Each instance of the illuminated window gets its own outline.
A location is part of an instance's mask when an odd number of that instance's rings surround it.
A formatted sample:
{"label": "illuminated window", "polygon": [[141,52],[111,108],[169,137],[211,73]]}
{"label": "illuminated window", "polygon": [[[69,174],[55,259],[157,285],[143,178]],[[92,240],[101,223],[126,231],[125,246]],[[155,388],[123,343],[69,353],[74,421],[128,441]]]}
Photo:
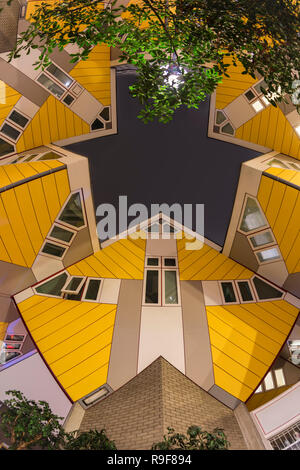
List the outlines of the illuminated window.
{"label": "illuminated window", "polygon": [[245,207],[240,226],[240,230],[247,233],[258,229],[265,226],[267,224],[262,212],[260,209],[258,204],[254,198],[248,196],[247,198]]}
{"label": "illuminated window", "polygon": [[272,247],[261,251],[255,252],[259,261],[262,263],[280,259],[280,255],[279,251],[276,247]]}
{"label": "illuminated window", "polygon": [[270,230],[266,231],[264,231],[253,235],[249,237],[251,244],[254,249],[271,243],[274,243],[274,240],[272,234]]}
{"label": "illuminated window", "polygon": [[35,287],[35,291],[40,294],[44,294],[52,296],[61,297],[62,293],[63,292],[61,292],[68,278],[68,276],[66,272],[65,272],[53,277],[50,279]]}
{"label": "illuminated window", "polygon": [[264,105],[262,104],[260,100],[255,100],[257,101],[254,101],[251,105],[255,111],[256,112],[258,113],[259,112],[263,110],[264,109]]}

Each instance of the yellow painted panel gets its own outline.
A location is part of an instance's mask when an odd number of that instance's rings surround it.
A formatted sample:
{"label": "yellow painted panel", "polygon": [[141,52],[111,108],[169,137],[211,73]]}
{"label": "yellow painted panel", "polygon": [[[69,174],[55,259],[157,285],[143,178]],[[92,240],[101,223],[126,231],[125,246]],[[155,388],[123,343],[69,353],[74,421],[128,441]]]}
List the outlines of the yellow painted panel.
{"label": "yellow painted panel", "polygon": [[108,367],[108,363],[107,363],[88,376],[77,383],[68,388],[67,387],[67,392],[74,402],[98,388],[105,383],[106,383],[107,379]]}
{"label": "yellow painted panel", "polygon": [[97,255],[93,255],[85,259],[87,264],[88,268],[94,270],[94,272],[96,272],[98,277],[100,277],[115,278],[116,276],[101,263],[96,256]]}
{"label": "yellow painted panel", "polygon": [[37,219],[33,206],[28,187],[26,184],[22,184],[14,189],[15,193],[21,213],[22,213],[25,226],[30,238],[34,252],[37,254],[41,247],[44,239],[43,239]]}
{"label": "yellow painted panel", "polygon": [[15,237],[23,256],[27,266],[30,267],[35,259],[35,253],[27,232],[24,222],[23,218],[24,214],[21,214],[20,209],[18,205],[14,189],[9,189],[11,190],[6,191],[1,194],[1,198],[3,205],[5,208],[8,220]]}
{"label": "yellow painted panel", "polygon": [[210,306],[206,309],[222,321],[229,325],[252,341],[259,345],[259,346],[276,355],[280,349],[280,345],[273,339],[267,336],[260,330],[248,323],[242,318],[238,315],[233,314],[230,307],[226,305],[226,308],[222,306]]}
{"label": "yellow painted panel", "polygon": [[42,180],[47,205],[50,216],[51,222],[53,222],[58,214],[60,210],[60,204],[57,190],[55,177],[54,174],[50,174],[43,177]]}
{"label": "yellow painted panel", "polygon": [[45,238],[50,228],[51,224],[50,216],[48,210],[44,193],[41,179],[36,179],[29,182],[28,185],[29,190],[33,204],[34,208],[40,228],[40,230],[44,238]]}
{"label": "yellow painted panel", "polygon": [[144,266],[144,261],[143,257],[142,259],[137,256],[131,251],[123,245],[118,242],[113,243],[115,244],[110,245],[119,255],[128,260],[134,265],[142,276],[143,276]]}
{"label": "yellow painted panel", "polygon": [[202,256],[190,266],[186,269],[180,273],[181,279],[186,280],[192,279],[195,280],[202,280],[202,269],[216,257],[219,255],[217,251],[213,249],[211,249],[203,256]]}
{"label": "yellow painted panel", "polygon": [[79,275],[83,275],[82,271],[80,271],[78,267],[75,265],[68,267],[67,270],[70,275],[74,276]]}
{"label": "yellow painted panel", "polygon": [[298,231],[297,237],[294,243],[290,252],[285,261],[286,261],[286,266],[288,270],[290,273],[294,273],[297,265],[300,258],[300,231]]}
{"label": "yellow painted panel", "polygon": [[262,308],[260,304],[256,304],[254,303],[250,304],[244,303],[243,306],[244,309],[247,310],[256,317],[262,320],[280,332],[286,334],[287,336],[290,330],[290,325],[289,325],[280,319],[276,316],[271,313],[273,312],[267,311],[268,310]]}
{"label": "yellow painted panel", "polygon": [[238,363],[250,371],[258,377],[263,377],[268,370],[268,366],[255,358],[250,354],[241,349],[235,345],[225,337],[217,332],[210,328],[209,332],[210,338],[211,343],[215,348],[231,358]]}
{"label": "yellow painted panel", "polygon": [[185,250],[186,255],[183,259],[184,252],[180,253],[178,261],[179,263],[179,268],[181,272],[182,272],[188,268],[195,262],[204,257],[208,252],[212,251],[212,248],[207,245],[203,245],[203,247],[199,250]]}
{"label": "yellow painted panel", "polygon": [[87,377],[97,370],[109,362],[110,352],[111,347],[110,344],[105,347],[91,356],[80,362],[78,365],[74,366],[59,377],[59,379],[64,388],[67,388]]}
{"label": "yellow painted panel", "polygon": [[4,340],[8,324],[7,322],[0,322],[0,340]]}
{"label": "yellow painted panel", "polygon": [[299,308],[298,308],[291,304],[286,301],[282,300],[277,300],[279,301],[272,301],[271,304],[276,305],[292,315],[296,319],[299,313]]}
{"label": "yellow painted panel", "polygon": [[285,339],[285,335],[274,328],[270,325],[264,321],[256,317],[250,307],[256,304],[243,304],[241,305],[236,305],[226,306],[226,309],[229,309],[232,314],[236,315],[243,321],[274,341],[281,345]]}
{"label": "yellow painted panel", "polygon": [[54,174],[55,176],[56,184],[58,192],[59,202],[60,200],[60,206],[62,207],[70,193],[70,189],[68,175],[66,168],[65,170],[59,171]]}
{"label": "yellow painted panel", "polygon": [[[23,301],[18,303],[18,307],[21,313],[23,314],[28,310],[32,309],[32,308],[40,303],[45,301],[49,299],[49,298],[45,296],[33,295],[30,297],[29,297]],[[53,299],[52,297],[52,300],[59,300],[57,299]]]}
{"label": "yellow painted panel", "polygon": [[58,377],[76,365],[82,362],[83,358],[87,358],[94,355],[100,350],[108,345],[112,342],[113,331],[113,327],[110,327],[103,332],[97,335],[93,338],[76,349],[63,357],[52,364],[52,370]]}
{"label": "yellow painted panel", "polygon": [[236,264],[236,262],[228,258],[214,273],[213,276],[210,277],[210,279],[218,280],[222,280],[226,274],[234,268],[235,268]]}
{"label": "yellow painted panel", "polygon": [[260,381],[260,377],[255,374],[247,369],[230,357],[228,356],[218,349],[211,345],[212,357],[214,365],[215,365],[222,369],[226,372],[231,375],[238,380],[243,384],[247,385],[249,388],[253,389],[257,386]]}
{"label": "yellow painted panel", "polygon": [[11,262],[11,259],[5,246],[0,236],[0,260],[6,262]]}
{"label": "yellow painted panel", "polygon": [[262,176],[261,179],[257,197],[263,211],[265,212],[268,205],[269,199],[273,188],[274,180],[265,176]]}
{"label": "yellow painted panel", "polygon": [[2,188],[11,184],[11,182],[6,172],[5,171],[3,166],[0,166],[0,187]]}
{"label": "yellow painted panel", "polygon": [[113,245],[111,245],[105,248],[105,254],[111,258],[117,265],[122,267],[122,269],[126,272],[128,276],[134,279],[143,279],[143,270],[139,269],[132,263],[131,263],[130,259],[126,258],[122,255],[118,251],[114,249]]}
{"label": "yellow painted panel", "polygon": [[24,163],[20,163],[8,165],[11,166],[15,166],[15,167],[21,174],[23,178],[20,179],[24,179],[29,178],[38,174],[38,173],[34,168],[33,166],[25,162]]}
{"label": "yellow painted panel", "polygon": [[141,259],[144,264],[145,252],[145,246],[142,248],[140,247],[132,241],[128,239],[121,239],[114,245],[123,246],[127,249],[137,257]]}
{"label": "yellow painted panel", "polygon": [[23,256],[13,231],[6,211],[1,198],[0,199],[0,235],[9,256],[12,262],[12,263],[23,266],[28,266]]}
{"label": "yellow painted panel", "polygon": [[260,304],[259,302],[259,307],[264,310],[266,310],[271,313],[291,327],[293,324],[295,320],[295,314],[294,316],[289,313],[278,305],[277,304],[276,302],[261,302]]}
{"label": "yellow painted panel", "polygon": [[[115,311],[115,306],[110,304],[96,304],[92,303],[92,308],[87,307],[88,302],[80,302],[78,309],[82,309],[82,318],[78,318],[66,326],[45,337],[43,340],[39,341],[39,346],[42,351],[47,353],[47,357],[50,362],[53,362],[60,357],[60,353],[64,351],[64,355],[73,350],[81,344],[80,340],[81,334],[83,334],[91,328],[91,330],[97,325],[95,324],[101,325],[102,329],[101,332],[112,325],[113,312]],[[47,334],[47,328],[45,325],[45,331]],[[66,349],[63,349],[64,345]]]}
{"label": "yellow painted panel", "polygon": [[102,277],[100,274],[91,267],[90,260],[94,255],[90,256],[92,257],[84,258],[86,259],[82,260],[75,265],[84,276],[95,277]]}
{"label": "yellow painted panel", "polygon": [[214,365],[214,370],[215,384],[217,385],[232,395],[244,402],[248,399],[253,390],[253,389],[243,384],[226,372],[216,365]]}
{"label": "yellow painted panel", "polygon": [[76,319],[79,316],[84,314],[93,308],[96,308],[97,304],[93,304],[64,299],[63,301],[49,309],[27,322],[27,324],[31,332],[34,332],[35,341],[39,341],[44,337],[49,335]]}
{"label": "yellow painted panel", "polygon": [[300,193],[298,195],[293,213],[291,217],[288,225],[284,234],[284,236],[280,244],[281,253],[284,259],[286,259],[290,252],[291,248],[294,244],[300,227],[300,222],[299,218],[300,210]]}
{"label": "yellow painted panel", "polygon": [[276,222],[272,228],[278,244],[280,244],[283,238],[288,224],[293,213],[299,191],[296,189],[289,186],[286,186],[285,194],[280,208]]}
{"label": "yellow painted panel", "polygon": [[261,362],[267,366],[271,365],[274,359],[274,354],[271,353],[264,348],[260,346],[255,342],[255,338],[251,339],[244,335],[242,331],[238,331],[231,326],[220,319],[207,309],[207,315],[208,323],[210,331],[212,329],[225,337],[229,341],[242,350],[248,353],[253,357]]}
{"label": "yellow painted panel", "polygon": [[17,165],[11,164],[13,165],[7,165],[3,166],[3,169],[8,177],[10,181],[10,183],[14,183],[24,179],[22,173],[20,173],[20,172],[16,166]]}
{"label": "yellow painted panel", "polygon": [[110,257],[109,252],[107,255],[106,252],[107,248],[105,248],[95,253],[96,258],[111,272],[112,272],[114,276],[120,279],[132,279],[132,276],[129,274],[123,269]]}
{"label": "yellow painted panel", "polygon": [[1,83],[2,87],[4,84],[4,90],[1,90],[1,96],[2,98],[0,102],[0,125],[2,124],[4,120],[9,114],[21,96],[18,92],[3,82]]}
{"label": "yellow painted panel", "polygon": [[269,223],[272,228],[277,218],[278,213],[283,199],[286,187],[285,185],[276,181],[275,180],[272,190],[267,208],[265,214]]}
{"label": "yellow painted panel", "polygon": [[[85,328],[81,328],[78,332],[70,336],[61,343],[57,344],[52,348],[45,351],[41,349],[43,353],[46,360],[50,365],[89,341],[96,336],[102,333],[107,329],[112,327],[114,325],[115,313],[115,309],[108,314],[102,317],[90,324]],[[96,310],[92,310],[90,314],[94,314]],[[92,317],[95,318],[95,315]]]}
{"label": "yellow painted panel", "polygon": [[[231,269],[224,275],[222,279],[241,279],[242,277],[242,273],[244,272],[245,268],[237,263],[235,263],[235,266]],[[252,273],[251,272],[250,277],[254,274]]]}
{"label": "yellow painted panel", "polygon": [[214,274],[215,272],[227,259],[224,255],[220,254],[214,258],[210,263],[201,270],[201,275],[203,280],[210,280],[214,279]]}
{"label": "yellow painted panel", "polygon": [[291,182],[292,183],[295,185],[298,185],[296,186],[300,187],[300,172],[295,172],[295,175],[292,177]]}
{"label": "yellow painted panel", "polygon": [[42,313],[47,312],[53,308],[55,308],[63,303],[63,299],[59,298],[49,297],[44,296],[34,295],[20,304],[18,306],[21,312],[25,322],[28,323],[33,319],[41,315]]}

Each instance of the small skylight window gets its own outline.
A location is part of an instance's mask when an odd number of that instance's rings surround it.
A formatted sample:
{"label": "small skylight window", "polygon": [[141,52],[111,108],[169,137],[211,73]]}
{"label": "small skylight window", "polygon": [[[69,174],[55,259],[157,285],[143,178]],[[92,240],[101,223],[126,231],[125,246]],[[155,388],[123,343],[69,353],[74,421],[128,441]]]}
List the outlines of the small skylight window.
{"label": "small skylight window", "polygon": [[257,101],[254,101],[251,105],[255,111],[256,112],[258,113],[259,112],[263,110],[264,108],[264,107],[260,100],[255,100]]}
{"label": "small skylight window", "polygon": [[296,126],[294,129],[295,131],[298,135],[299,137],[300,135],[300,125]]}

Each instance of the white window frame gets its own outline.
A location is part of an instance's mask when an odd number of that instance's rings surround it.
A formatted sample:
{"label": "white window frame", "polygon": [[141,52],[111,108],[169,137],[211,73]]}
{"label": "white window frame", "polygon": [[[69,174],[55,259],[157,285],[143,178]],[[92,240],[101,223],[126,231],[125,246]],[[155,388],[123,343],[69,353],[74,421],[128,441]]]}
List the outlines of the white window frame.
{"label": "white window frame", "polygon": [[[79,231],[87,227],[87,221],[86,210],[84,202],[84,198],[83,196],[82,189],[76,189],[78,190],[71,191],[67,199],[61,209],[54,222],[65,226],[69,228],[78,232]],[[71,225],[64,221],[59,219],[59,218],[63,212],[69,201],[72,195],[78,193],[79,193],[81,202],[83,216],[84,220],[84,224],[80,227],[76,227]]]}
{"label": "white window frame", "polygon": [[[53,259],[59,260],[63,260],[64,258],[67,253],[69,247],[68,245],[61,242],[54,241],[46,238],[42,245],[42,246],[40,250],[39,255],[49,257]],[[56,246],[64,248],[65,250],[62,256],[56,256],[42,251],[44,247],[47,243],[49,244],[56,245]]]}
{"label": "white window frame", "polygon": [[[219,290],[221,295],[222,303],[224,305],[235,305],[240,303],[239,301],[239,297],[237,289],[237,287],[234,280],[227,279],[223,279],[223,280],[218,281]],[[232,283],[232,284],[236,299],[236,302],[226,302],[222,287],[222,283]]]}
{"label": "white window frame", "polygon": [[[82,298],[81,300],[87,302],[89,302],[100,303],[100,299],[102,292],[104,281],[104,279],[103,278],[91,277],[87,277],[85,287],[83,291]],[[88,288],[89,282],[92,280],[96,280],[100,281],[100,284],[96,300],[86,299],[85,296]]]}
{"label": "white window frame", "polygon": [[[49,241],[53,241],[52,240],[55,242],[61,243],[64,245],[70,246],[74,240],[75,237],[77,233],[78,232],[73,229],[69,229],[71,228],[65,226],[61,223],[56,223],[58,222],[54,221],[48,234],[46,237]],[[51,233],[54,227],[54,226],[58,226],[60,228],[70,232],[73,234],[71,239],[69,242],[58,239],[50,236]]]}
{"label": "white window frame", "polygon": [[[21,136],[23,131],[23,129],[21,129],[14,125],[13,123],[9,122],[5,119],[1,126],[0,131],[1,138],[5,137],[4,141],[5,139],[9,140],[9,144],[10,143],[16,144]],[[18,131],[20,133],[17,139],[13,140],[13,138],[6,135],[2,130],[2,129],[5,124],[6,124]]]}
{"label": "white window frame", "polygon": [[[22,112],[18,110],[18,109],[14,107],[10,112],[7,118],[5,119],[9,122],[8,123],[12,124],[17,128],[23,132],[28,126],[30,123],[32,119],[32,118],[27,115],[22,111]],[[27,124],[23,127],[22,127],[16,123],[12,119],[11,121],[10,116],[14,111],[21,115],[27,119],[29,119],[28,120]]]}
{"label": "white window frame", "polygon": [[[162,268],[161,272],[162,276],[161,288],[162,292],[162,306],[171,307],[177,307],[181,305],[180,298],[181,300],[180,291],[179,272],[178,268],[174,267],[165,267],[167,268]],[[167,303],[165,299],[165,272],[168,271],[174,271],[176,274],[177,294],[178,302],[176,303]]]}
{"label": "white window frame", "polygon": [[[276,285],[264,278],[263,278],[257,274],[254,274],[250,279],[253,290],[257,299],[257,302],[267,302],[274,301],[283,300],[285,295],[285,291],[284,291]],[[260,299],[256,290],[254,282],[253,283],[254,277],[256,277],[260,279],[264,282],[277,290],[282,293],[282,296],[280,297],[264,299]]]}
{"label": "white window frame", "polygon": [[[145,268],[144,272],[143,291],[143,301],[142,305],[145,306],[161,306],[162,298],[162,271],[161,267],[157,266],[159,267],[149,267]],[[146,300],[146,288],[147,272],[149,271],[158,271],[158,302],[156,303],[147,303]]]}
{"label": "white window frame", "polygon": [[[161,268],[161,256],[149,256],[147,255],[145,259],[145,268],[153,268],[153,269],[157,268],[157,269]],[[146,264],[148,263],[148,259],[154,259],[152,258],[158,259],[158,264],[157,266],[151,265]]]}
{"label": "white window frame", "polygon": [[[254,251],[253,251],[256,257],[257,261],[260,266],[263,265],[268,265],[268,264],[276,262],[281,261],[283,260],[279,247],[276,243],[275,245],[270,246],[261,248]],[[267,250],[271,249],[275,247],[279,254],[279,257],[277,258],[264,261],[261,261],[258,256],[258,253],[260,253]]]}
{"label": "white window frame", "polygon": [[[239,220],[238,225],[237,231],[247,236],[251,235],[257,232],[270,228],[270,227],[264,213],[261,208],[260,204],[257,198],[257,197],[254,196],[248,193],[245,193],[242,209]],[[247,232],[244,231],[240,228],[245,210],[247,202],[247,200],[249,197],[255,200],[262,216],[265,221],[265,225],[259,227]]]}
{"label": "white window frame", "polygon": [[[68,283],[66,283],[61,291],[64,295],[65,294],[77,295],[80,291],[87,278],[86,276],[72,275]],[[74,278],[80,278],[81,280],[81,281],[77,287],[76,290],[67,290],[66,287]]]}
{"label": "white window frame", "polygon": [[[238,296],[240,300],[240,303],[255,303],[257,302],[257,298],[254,291],[253,287],[249,279],[237,279],[236,281],[235,279],[236,289],[238,293]],[[250,300],[246,301],[242,299],[242,297],[238,284],[240,282],[247,282],[248,285],[253,298],[253,300]]]}
{"label": "white window frame", "polygon": [[[270,247],[274,245],[277,245],[277,243],[272,230],[271,228],[267,228],[267,229],[258,230],[258,231],[249,235],[247,235],[247,238],[249,243],[252,250],[253,251],[261,251],[265,248]],[[273,241],[256,247],[253,246],[251,240],[249,239],[257,235],[264,233],[265,232],[270,232],[273,239]]]}
{"label": "white window frame", "polygon": [[[171,270],[178,269],[178,264],[177,257],[171,256],[163,256],[162,259],[162,268],[164,269]],[[175,261],[175,266],[165,266],[165,260],[167,259],[174,259]]]}
{"label": "white window frame", "polygon": [[40,282],[39,282],[33,286],[32,287],[36,295],[51,297],[56,298],[63,298],[63,295],[59,296],[51,294],[45,293],[41,293],[36,290],[36,287],[38,287],[49,281],[51,279],[60,275],[64,273],[67,274],[67,278],[65,283],[62,289],[65,287],[71,277],[67,270],[63,270],[63,271],[53,274],[55,275],[50,276],[42,281]]}

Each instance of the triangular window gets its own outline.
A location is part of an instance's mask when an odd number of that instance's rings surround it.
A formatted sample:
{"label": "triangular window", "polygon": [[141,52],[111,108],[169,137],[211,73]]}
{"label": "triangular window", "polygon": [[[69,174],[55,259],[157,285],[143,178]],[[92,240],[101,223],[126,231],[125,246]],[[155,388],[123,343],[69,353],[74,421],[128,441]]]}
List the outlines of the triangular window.
{"label": "triangular window", "polygon": [[82,206],[80,193],[78,192],[71,195],[67,203],[58,218],[60,221],[77,228],[82,227],[85,223]]}

